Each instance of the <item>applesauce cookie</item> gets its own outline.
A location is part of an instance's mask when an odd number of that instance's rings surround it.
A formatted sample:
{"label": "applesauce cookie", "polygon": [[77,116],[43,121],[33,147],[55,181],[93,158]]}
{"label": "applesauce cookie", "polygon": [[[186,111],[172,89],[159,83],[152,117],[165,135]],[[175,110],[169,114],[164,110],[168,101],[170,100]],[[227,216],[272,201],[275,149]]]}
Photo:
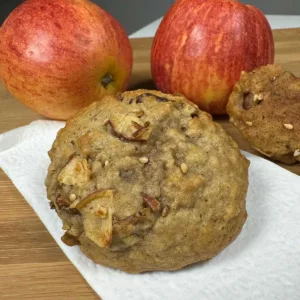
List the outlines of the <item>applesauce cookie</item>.
{"label": "applesauce cookie", "polygon": [[290,164],[300,161],[300,80],[290,73],[285,71],[281,66],[275,65],[268,65],[255,70],[249,73],[243,72],[240,79],[236,84],[230,97],[227,107],[227,111],[230,117],[230,121],[237,127],[244,137],[248,140],[252,147],[271,159],[285,163]]}
{"label": "applesauce cookie", "polygon": [[248,160],[242,155],[232,138],[226,134],[221,126],[213,122],[210,115],[199,110],[197,106],[179,96],[168,95],[155,91],[139,90],[106,97],[103,101],[94,103],[83,110],[67,123],[65,128],[60,131],[49,153],[51,163],[46,181],[48,197],[63,222],[63,228],[66,232],[62,239],[69,245],[80,244],[83,253],[97,263],[133,273],[157,270],[175,270],[192,263],[209,259],[217,254],[234,240],[241,230],[246,218],[245,200],[248,186]]}

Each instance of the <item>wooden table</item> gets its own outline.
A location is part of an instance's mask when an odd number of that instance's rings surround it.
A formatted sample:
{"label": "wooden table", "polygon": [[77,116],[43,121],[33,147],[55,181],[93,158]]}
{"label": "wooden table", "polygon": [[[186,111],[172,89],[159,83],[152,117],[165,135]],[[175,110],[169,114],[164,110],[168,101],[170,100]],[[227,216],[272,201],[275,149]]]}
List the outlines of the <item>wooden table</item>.
{"label": "wooden table", "polygon": [[[0,191],[1,199],[0,222],[0,299],[99,299],[97,296],[66,257],[30,207],[13,185],[5,174],[0,169]],[[276,62],[281,64],[288,70],[293,72],[296,76],[300,76],[300,29],[291,29],[289,30],[278,30],[274,31],[276,46]],[[16,100],[0,85],[0,134],[8,130],[25,125],[34,120],[42,118],[38,114],[30,110]],[[134,69],[130,88],[154,88],[150,73],[150,51],[152,39],[133,39],[132,43],[134,51]],[[226,117],[220,117],[216,119],[237,142],[240,148],[256,154],[259,154],[250,148],[248,144],[228,121]],[[300,165],[285,166],[294,173],[300,174]]]}

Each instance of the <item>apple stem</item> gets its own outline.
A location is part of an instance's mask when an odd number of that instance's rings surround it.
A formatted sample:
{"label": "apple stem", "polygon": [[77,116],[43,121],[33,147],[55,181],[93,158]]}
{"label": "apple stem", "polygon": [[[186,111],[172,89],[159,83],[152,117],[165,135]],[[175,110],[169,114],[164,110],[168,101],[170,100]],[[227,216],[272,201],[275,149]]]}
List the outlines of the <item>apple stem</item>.
{"label": "apple stem", "polygon": [[112,75],[107,73],[101,80],[101,84],[106,88],[112,81],[113,83],[113,79]]}

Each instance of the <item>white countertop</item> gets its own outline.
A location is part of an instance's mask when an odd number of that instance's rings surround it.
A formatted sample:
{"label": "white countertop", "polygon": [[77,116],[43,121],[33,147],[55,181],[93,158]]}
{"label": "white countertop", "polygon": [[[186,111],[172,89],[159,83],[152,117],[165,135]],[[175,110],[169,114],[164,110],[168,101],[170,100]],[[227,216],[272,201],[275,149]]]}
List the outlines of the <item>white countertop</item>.
{"label": "white countertop", "polygon": [[[266,15],[267,18],[272,28],[273,29],[294,28],[300,27],[300,15]],[[163,18],[160,18],[151,23],[132,34],[131,33],[130,38],[152,37],[154,36],[159,25],[162,19]]]}

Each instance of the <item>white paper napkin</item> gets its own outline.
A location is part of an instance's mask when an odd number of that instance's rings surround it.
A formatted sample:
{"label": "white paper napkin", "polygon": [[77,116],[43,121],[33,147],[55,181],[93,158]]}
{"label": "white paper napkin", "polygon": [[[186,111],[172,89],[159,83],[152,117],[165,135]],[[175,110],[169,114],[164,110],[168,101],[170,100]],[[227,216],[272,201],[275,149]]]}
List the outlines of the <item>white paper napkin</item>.
{"label": "white paper napkin", "polygon": [[244,153],[251,162],[250,173],[250,183],[247,202],[248,219],[242,232],[236,240],[218,256],[207,262],[194,265],[175,272],[156,272],[137,275],[131,275],[95,264],[82,254],[79,247],[69,247],[62,243],[60,238],[63,233],[61,222],[54,211],[49,209],[44,183],[49,163],[47,152],[50,148],[56,136],[57,131],[64,126],[64,122],[36,121],[27,126],[0,135],[0,166],[11,179],[14,184],[37,214],[61,248],[94,290],[105,300],[110,299],[126,299],[177,300],[194,299],[200,300],[267,299],[279,299],[300,300],[300,178],[296,175],[289,172],[268,161],[248,153]]}

